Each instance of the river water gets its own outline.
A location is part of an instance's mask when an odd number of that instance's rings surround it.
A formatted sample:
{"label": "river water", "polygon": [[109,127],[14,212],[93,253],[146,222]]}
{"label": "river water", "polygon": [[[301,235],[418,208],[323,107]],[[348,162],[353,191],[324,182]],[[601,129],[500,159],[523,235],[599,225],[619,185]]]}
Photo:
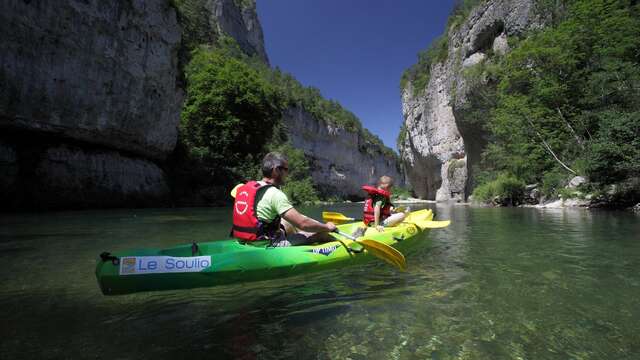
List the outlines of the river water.
{"label": "river water", "polygon": [[[406,254],[409,270],[403,274],[380,262],[328,272],[279,280],[202,289],[148,293],[109,297],[102,296],[94,277],[95,259],[100,252],[149,247],[167,247],[175,244],[224,238],[229,228],[229,209],[162,209],[68,212],[37,214],[0,215],[0,337],[0,358],[61,358],[156,359],[161,358],[318,359],[640,359],[640,216],[631,213],[577,210],[502,209],[434,206],[437,219],[452,219],[450,228],[432,231],[422,245]],[[360,204],[324,207],[357,216]],[[317,217],[323,209],[313,206],[302,210]]]}

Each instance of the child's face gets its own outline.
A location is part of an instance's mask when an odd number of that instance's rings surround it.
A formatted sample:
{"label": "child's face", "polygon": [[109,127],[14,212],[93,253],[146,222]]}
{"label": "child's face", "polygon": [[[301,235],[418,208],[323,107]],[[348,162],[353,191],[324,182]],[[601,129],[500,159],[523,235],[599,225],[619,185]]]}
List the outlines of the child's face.
{"label": "child's face", "polygon": [[390,190],[392,188],[392,184],[389,182],[383,182],[385,181],[381,182],[380,183],[379,187],[384,190]]}

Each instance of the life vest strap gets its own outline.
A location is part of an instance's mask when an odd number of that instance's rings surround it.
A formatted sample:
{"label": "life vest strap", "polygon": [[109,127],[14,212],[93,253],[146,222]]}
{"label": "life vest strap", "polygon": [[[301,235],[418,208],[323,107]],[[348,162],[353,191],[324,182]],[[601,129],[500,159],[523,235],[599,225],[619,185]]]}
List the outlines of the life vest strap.
{"label": "life vest strap", "polygon": [[248,227],[233,225],[232,229],[236,231],[247,233],[256,234],[258,234],[259,230],[258,228],[252,227]]}

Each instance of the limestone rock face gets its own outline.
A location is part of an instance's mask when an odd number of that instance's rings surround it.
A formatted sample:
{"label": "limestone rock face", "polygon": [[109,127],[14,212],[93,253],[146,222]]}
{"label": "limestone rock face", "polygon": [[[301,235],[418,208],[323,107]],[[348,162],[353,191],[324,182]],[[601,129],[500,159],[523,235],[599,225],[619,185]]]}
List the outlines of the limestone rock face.
{"label": "limestone rock face", "polygon": [[351,197],[363,197],[362,185],[375,183],[380,176],[385,175],[393,176],[397,185],[404,185],[403,177],[399,170],[399,166],[395,157],[383,154],[380,148],[372,144],[368,144],[358,133],[332,126],[321,119],[317,119],[300,107],[294,107],[286,110],[284,116],[284,122],[290,140],[293,146],[303,150],[305,154],[311,161],[312,177],[324,194]]}
{"label": "limestone rock face", "polygon": [[205,6],[210,9],[210,23],[213,29],[216,29],[218,34],[225,34],[234,38],[243,51],[248,54],[257,56],[268,64],[268,57],[265,49],[263,32],[257,14],[255,1],[251,0],[240,1],[236,0],[207,0],[208,4]]}
{"label": "limestone rock face", "polygon": [[50,133],[129,152],[153,159],[162,159],[174,148],[177,137],[177,128],[183,93],[177,86],[178,70],[177,55],[181,37],[175,11],[167,1],[120,0],[106,1],[35,1],[7,0],[0,3],[0,60],[0,127]]}
{"label": "limestone rock face", "polygon": [[[183,96],[179,83],[178,55],[182,36],[175,9],[169,0],[57,1],[32,1],[9,0],[0,2],[0,101],[0,195],[4,199],[2,208],[68,208],[160,205],[166,203],[170,193],[164,171],[158,165],[174,150]],[[210,33],[231,35],[247,53],[267,60],[254,1],[203,0]],[[15,140],[6,133],[18,134]]]}
{"label": "limestone rock face", "polygon": [[399,148],[407,179],[418,196],[422,198],[441,201],[466,199],[472,189],[469,181],[472,167],[480,160],[480,154],[485,142],[482,129],[475,127],[473,119],[463,119],[461,113],[468,105],[469,86],[464,78],[465,70],[489,60],[487,54],[491,49],[494,54],[505,54],[508,50],[508,37],[542,26],[543,22],[534,12],[534,0],[489,0],[476,7],[462,24],[450,30],[447,35],[448,53],[446,61],[432,64],[429,81],[425,89],[415,89],[410,82],[402,92],[402,109],[407,135]]}

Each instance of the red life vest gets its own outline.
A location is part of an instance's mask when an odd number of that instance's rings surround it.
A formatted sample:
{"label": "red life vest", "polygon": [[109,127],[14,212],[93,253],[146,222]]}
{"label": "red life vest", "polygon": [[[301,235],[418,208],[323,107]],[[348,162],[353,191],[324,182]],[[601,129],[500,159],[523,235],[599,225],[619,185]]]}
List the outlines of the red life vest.
{"label": "red life vest", "polygon": [[273,185],[260,183],[255,181],[249,181],[237,189],[234,203],[233,214],[233,219],[232,236],[241,240],[248,241],[253,241],[273,235],[280,227],[280,218],[278,217],[270,223],[266,223],[258,219],[256,210],[257,208],[256,196],[259,190],[265,190]]}
{"label": "red life vest", "polygon": [[369,197],[365,201],[364,205],[363,222],[367,225],[375,222],[374,203],[375,197],[379,197],[381,196],[385,198],[385,205],[381,209],[381,217],[380,222],[387,218],[391,215],[391,202],[390,198],[391,194],[389,191],[382,190],[372,186],[365,185],[361,188],[368,193]]}

